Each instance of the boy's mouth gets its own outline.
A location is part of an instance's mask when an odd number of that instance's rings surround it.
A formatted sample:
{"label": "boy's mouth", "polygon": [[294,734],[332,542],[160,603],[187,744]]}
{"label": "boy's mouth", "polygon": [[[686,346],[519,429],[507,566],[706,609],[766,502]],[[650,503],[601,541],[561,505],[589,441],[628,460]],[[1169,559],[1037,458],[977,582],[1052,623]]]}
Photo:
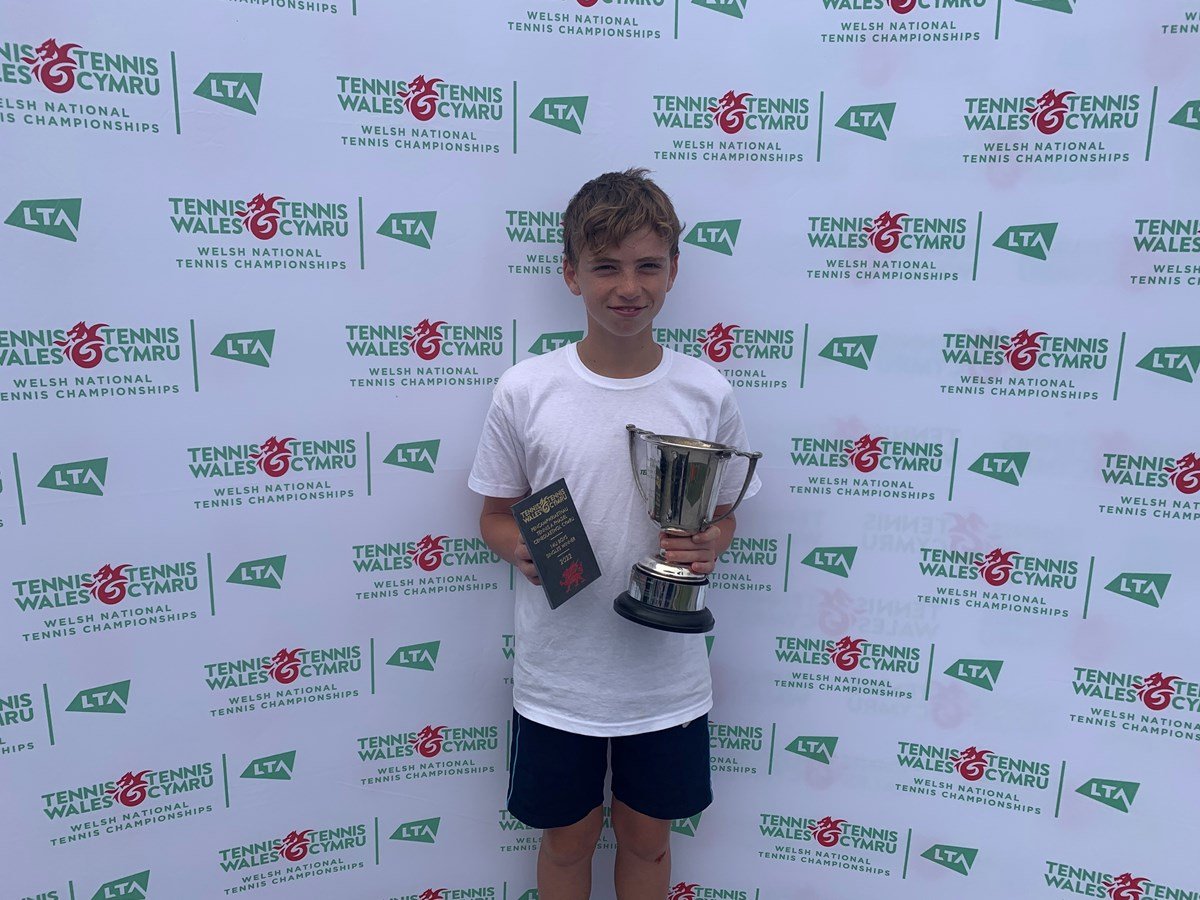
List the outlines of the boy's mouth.
{"label": "boy's mouth", "polygon": [[646,308],[645,306],[610,306],[609,308],[618,315],[628,317],[632,317],[636,315]]}

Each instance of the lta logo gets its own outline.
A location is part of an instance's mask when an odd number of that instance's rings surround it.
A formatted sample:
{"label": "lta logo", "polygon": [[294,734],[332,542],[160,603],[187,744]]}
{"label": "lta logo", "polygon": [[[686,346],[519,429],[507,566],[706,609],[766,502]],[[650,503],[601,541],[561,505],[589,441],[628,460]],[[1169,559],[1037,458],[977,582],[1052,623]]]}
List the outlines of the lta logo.
{"label": "lta logo", "polygon": [[827,848],[837,846],[841,839],[843,826],[847,820],[832,818],[827,816],[809,826],[809,830],[820,846]]}
{"label": "lta logo", "polygon": [[441,566],[446,550],[441,543],[450,536],[446,535],[434,536],[427,534],[417,542],[415,546],[408,551],[409,555],[423,571],[432,572]]}

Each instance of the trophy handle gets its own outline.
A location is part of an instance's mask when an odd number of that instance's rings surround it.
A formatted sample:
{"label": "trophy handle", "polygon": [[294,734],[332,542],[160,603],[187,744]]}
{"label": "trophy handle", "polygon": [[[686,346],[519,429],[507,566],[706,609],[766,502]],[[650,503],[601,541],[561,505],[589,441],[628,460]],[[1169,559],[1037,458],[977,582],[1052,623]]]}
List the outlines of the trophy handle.
{"label": "trophy handle", "polygon": [[645,507],[649,508],[650,500],[644,489],[638,470],[638,464],[636,456],[636,436],[641,435],[648,435],[653,433],[647,430],[638,428],[632,424],[627,424],[626,428],[628,433],[630,461],[636,487],[643,500]]}
{"label": "trophy handle", "polygon": [[746,477],[738,496],[728,511],[720,516],[708,522],[705,528],[717,523],[732,515],[744,498],[746,492],[753,478],[758,460],[762,457],[762,452],[734,450],[734,455],[746,457],[749,462]]}

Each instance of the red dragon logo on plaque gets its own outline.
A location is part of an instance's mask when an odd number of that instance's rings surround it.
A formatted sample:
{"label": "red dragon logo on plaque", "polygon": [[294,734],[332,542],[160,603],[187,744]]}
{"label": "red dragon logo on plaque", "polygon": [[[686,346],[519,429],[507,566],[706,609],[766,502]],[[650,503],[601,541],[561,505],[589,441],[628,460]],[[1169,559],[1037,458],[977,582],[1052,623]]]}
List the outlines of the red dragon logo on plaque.
{"label": "red dragon logo on plaque", "polygon": [[292,453],[287,444],[297,439],[292,437],[280,439],[273,436],[260,444],[258,451],[250,454],[250,458],[254,460],[258,469],[273,478],[281,477],[289,472]]}
{"label": "red dragon logo on plaque", "polygon": [[581,561],[575,559],[564,571],[560,580],[560,585],[563,589],[568,591],[582,583],[584,575],[584,568]]}
{"label": "red dragon logo on plaque", "polygon": [[988,757],[994,753],[989,750],[980,750],[972,746],[965,749],[958,754],[950,757],[950,761],[958,773],[967,781],[978,781],[983,777],[988,765]]}
{"label": "red dragon logo on plaque", "polygon": [[1139,698],[1150,710],[1159,711],[1168,708],[1176,692],[1174,682],[1182,680],[1180,676],[1171,675],[1166,677],[1159,671],[1133,684]]}
{"label": "red dragon logo on plaque", "polygon": [[308,829],[301,831],[292,831],[284,838],[281,844],[273,846],[275,850],[282,858],[292,862],[299,862],[306,858],[309,852],[311,840],[308,836],[314,829]]}
{"label": "red dragon logo on plaque", "polygon": [[820,846],[830,848],[838,845],[842,834],[842,825],[848,820],[836,819],[826,816],[819,821],[808,826],[810,832],[815,838]]}
{"label": "red dragon logo on plaque", "polygon": [[21,61],[31,65],[34,77],[48,89],[55,93],[62,94],[70,91],[76,84],[75,72],[79,64],[69,56],[69,51],[81,47],[79,44],[71,43],[60,45],[51,37],[36,48],[35,57],[21,57]]}
{"label": "red dragon logo on plaque", "polygon": [[427,758],[436,757],[442,750],[443,743],[445,739],[442,733],[447,726],[426,726],[410,740],[420,755]]}
{"label": "red dragon logo on plaque", "polygon": [[722,323],[717,323],[708,329],[704,337],[698,339],[708,357],[715,362],[725,362],[730,358],[735,340],[733,333],[739,326],[735,323],[727,326]]}
{"label": "red dragon logo on plaque", "polygon": [[713,114],[714,122],[727,134],[736,134],[743,128],[748,112],[748,108],[745,102],[746,98],[752,96],[751,92],[736,93],[731,89],[719,98],[715,107],[708,107],[708,111]]}
{"label": "red dragon logo on plaque", "polygon": [[80,368],[88,369],[93,368],[101,362],[103,357],[104,338],[98,334],[100,329],[107,327],[107,323],[98,323],[88,327],[85,322],[80,321],[66,332],[66,338],[62,340],[55,340],[54,344],[63,349],[64,355]]}
{"label": "red dragon logo on plaque", "polygon": [[865,473],[870,473],[878,467],[883,453],[881,442],[888,439],[884,436],[873,437],[868,433],[857,439],[852,446],[845,451],[850,460],[858,471]]}
{"label": "red dragon logo on plaque", "polygon": [[908,217],[908,213],[891,214],[890,211],[885,211],[875,218],[871,224],[864,227],[863,231],[867,233],[869,241],[876,250],[882,253],[891,253],[899,247],[903,228],[902,220]]}
{"label": "red dragon logo on plaque", "polygon": [[996,548],[986,554],[984,558],[975,562],[975,566],[988,584],[997,587],[1004,585],[1008,582],[1015,565],[1012,558],[1019,555],[1019,551],[1005,551],[1000,548]]}
{"label": "red dragon logo on plaque", "polygon": [[122,601],[127,595],[128,578],[124,573],[125,569],[130,568],[132,564],[120,564],[115,567],[105,563],[93,576],[88,590],[92,597],[107,605],[114,605]]}
{"label": "red dragon logo on plaque", "polygon": [[1039,341],[1040,337],[1045,336],[1048,332],[1030,332],[1026,330],[1022,330],[1010,338],[1008,344],[1001,344],[1001,348],[1004,352],[1005,359],[1018,371],[1027,371],[1035,366],[1041,347]]}
{"label": "red dragon logo on plaque", "polygon": [[268,662],[264,663],[263,668],[269,672],[269,676],[281,684],[290,684],[296,680],[300,672],[301,661],[298,655],[305,648],[297,648],[291,651],[283,648],[274,655]]}
{"label": "red dragon logo on plaque", "polygon": [[242,218],[244,225],[255,238],[262,240],[272,239],[278,232],[280,219],[282,214],[275,205],[277,201],[284,199],[281,195],[265,198],[264,193],[258,193],[248,203],[245,210],[238,210],[237,214]]}
{"label": "red dragon logo on plaque", "polygon": [[1053,89],[1049,89],[1037,99],[1033,107],[1025,107],[1024,111],[1030,114],[1032,123],[1042,134],[1051,135],[1056,133],[1063,127],[1068,109],[1065,98],[1076,93],[1070,90],[1056,93]]}
{"label": "red dragon logo on plaque", "polygon": [[111,796],[120,804],[127,807],[136,807],[147,799],[149,786],[144,777],[152,770],[144,770],[136,774],[131,771],[127,772],[116,782],[114,787],[106,790],[107,794]]}
{"label": "red dragon logo on plaque", "polygon": [[398,91],[398,95],[404,98],[404,106],[418,121],[428,121],[433,118],[436,113],[439,96],[434,85],[444,82],[439,78],[426,79],[423,75],[419,75],[409,81],[406,88]]}

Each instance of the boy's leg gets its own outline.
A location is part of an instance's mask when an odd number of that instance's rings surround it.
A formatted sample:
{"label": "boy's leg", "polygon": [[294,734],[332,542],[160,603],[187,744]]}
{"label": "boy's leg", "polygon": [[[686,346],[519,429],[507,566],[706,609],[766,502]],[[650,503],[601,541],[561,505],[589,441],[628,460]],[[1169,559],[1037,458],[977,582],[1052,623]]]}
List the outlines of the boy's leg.
{"label": "boy's leg", "polygon": [[654,732],[612,738],[612,759],[613,825],[617,840],[616,887],[619,900],[661,900],[668,888],[671,875],[669,841],[671,820],[696,816],[712,801],[707,714],[686,724]]}
{"label": "boy's leg", "polygon": [[514,711],[510,755],[510,779],[507,806],[510,813],[525,825],[544,830],[537,865],[539,896],[544,900],[586,900],[590,890],[592,856],[602,827],[603,784],[607,769],[608,739],[571,733],[540,724]]}
{"label": "boy's leg", "polygon": [[602,807],[598,806],[583,819],[571,825],[544,830],[537,863],[537,882],[540,900],[586,900],[590,895],[592,858],[603,824]]}
{"label": "boy's leg", "polygon": [[618,900],[662,900],[667,894],[670,884],[670,832],[671,820],[657,819],[641,814],[614,797],[612,805],[612,823],[618,844],[615,872],[615,886]]}

